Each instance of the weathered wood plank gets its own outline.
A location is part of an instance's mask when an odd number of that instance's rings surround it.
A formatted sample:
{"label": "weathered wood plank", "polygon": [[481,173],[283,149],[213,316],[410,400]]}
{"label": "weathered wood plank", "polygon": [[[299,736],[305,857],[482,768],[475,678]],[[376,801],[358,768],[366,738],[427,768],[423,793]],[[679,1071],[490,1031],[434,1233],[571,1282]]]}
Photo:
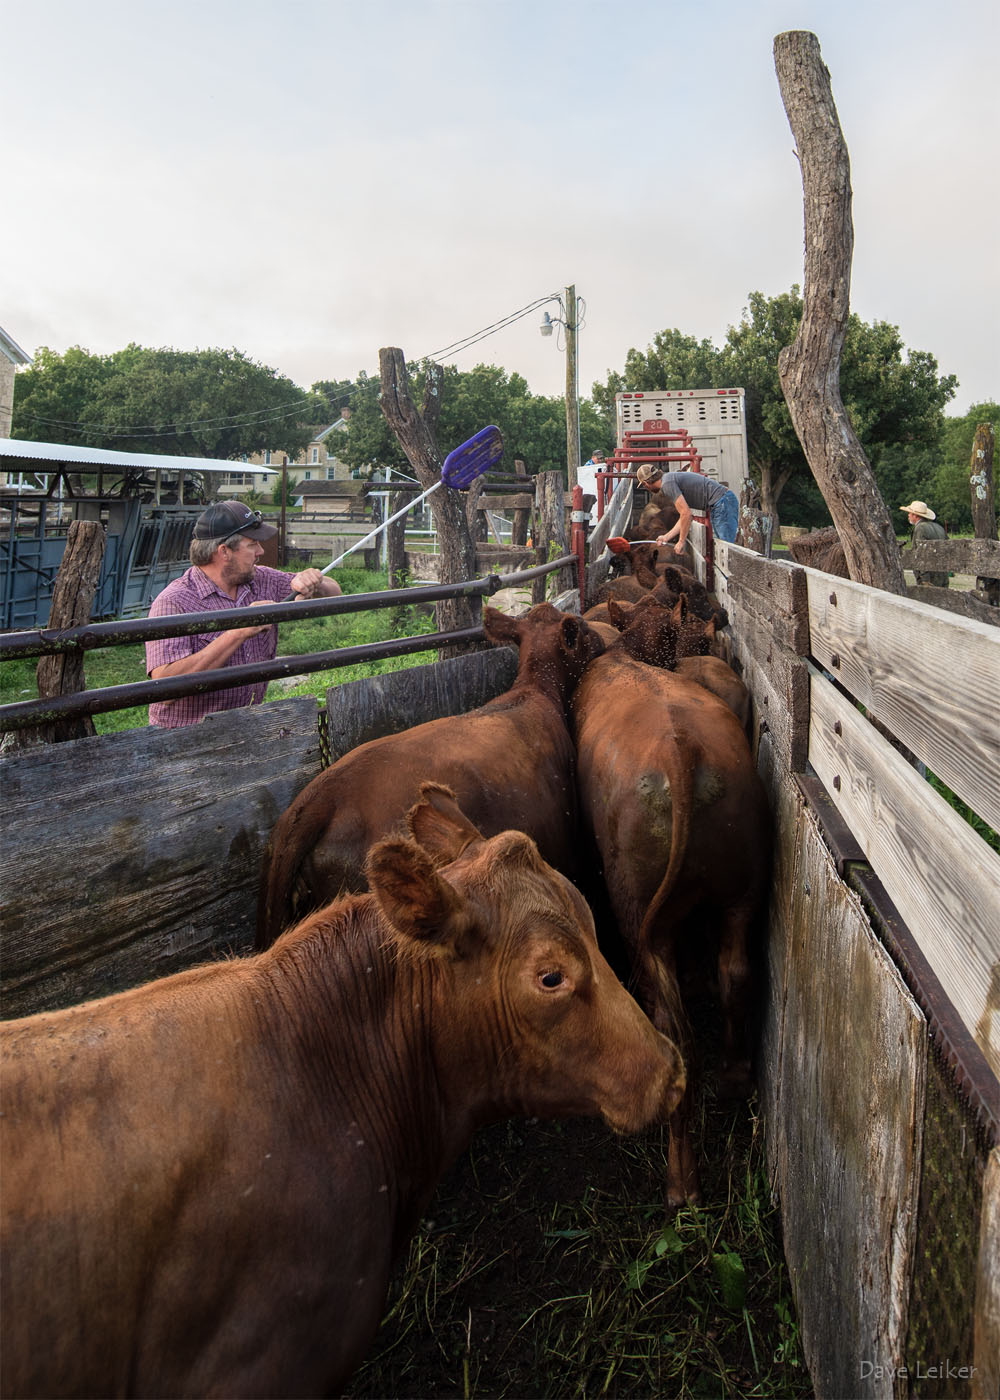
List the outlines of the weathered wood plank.
{"label": "weathered wood plank", "polygon": [[[534,494],[521,493],[514,495],[495,495],[489,494],[482,496],[476,506],[477,511],[530,510],[534,502]],[[571,495],[567,495],[567,504],[571,509]]]}
{"label": "weathered wood plank", "polygon": [[1000,858],[832,684],[814,672],[812,679],[812,718],[809,759],[848,824],[963,1021],[996,1075],[1000,1076],[1000,1019],[990,1001],[995,969],[1000,963]]}
{"label": "weathered wood plank", "polygon": [[742,677],[751,692],[755,725],[770,735],[779,750],[784,767],[793,772],[803,772],[807,760],[809,733],[809,681],[804,662],[796,659],[780,679],[787,688],[784,692],[774,683],[777,679],[772,668],[765,668],[752,650],[734,647],[734,653],[742,668]]}
{"label": "weathered wood plank", "polygon": [[915,584],[907,587],[907,596],[915,601],[928,605],[996,627],[1000,627],[1000,610],[986,599],[980,597],[973,591],[922,584]]}
{"label": "weathered wood plank", "polygon": [[434,719],[475,709],[509,688],[517,674],[517,651],[506,646],[459,656],[425,666],[413,667],[331,687],[326,696],[328,736],[331,758],[335,760],[361,743]]}
{"label": "weathered wood plank", "polygon": [[828,578],[807,569],[811,640],[813,656],[947,785],[995,829],[1000,828],[1000,636],[996,629],[929,609],[902,597],[838,579],[832,588]]}
{"label": "weathered wood plank", "polygon": [[916,1223],[927,1055],[925,1022],[884,949],[873,934],[858,899],[840,880],[811,813],[800,816],[788,939],[776,1121],[778,1190],[781,1201],[786,1257],[796,1299],[805,1355],[817,1397],[890,1397],[895,1391],[884,1376],[903,1365],[908,1294]]}
{"label": "weathered wood plank", "polygon": [[738,583],[743,590],[758,596],[761,601],[757,610],[764,615],[779,613],[792,617],[806,612],[808,605],[806,578],[802,566],[782,560],[765,558],[753,552],[724,542],[717,545],[718,550],[725,551],[726,567],[731,586]]}
{"label": "weathered wood plank", "polygon": [[0,817],[3,845],[3,1014],[8,1017],[79,1002],[179,970],[191,963],[252,947],[260,858],[273,822],[321,767],[316,701],[307,696],[208,716],[202,724],[174,731],[146,729],[93,737],[13,756],[2,764],[4,800]]}
{"label": "weathered wood plank", "polygon": [[763,629],[779,643],[801,657],[808,655],[810,650],[810,639],[808,607],[804,606],[800,612],[789,614],[773,606],[767,595],[747,588],[738,579],[729,579],[726,584],[725,595],[727,611],[739,610],[741,615],[752,618],[757,629]]}
{"label": "weathered wood plank", "polygon": [[756,722],[764,724],[774,736],[791,771],[803,771],[808,751],[809,705],[809,678],[804,661],[780,642],[775,633],[782,630],[773,628],[741,608],[737,599],[732,596],[729,601],[731,642],[733,653],[743,670],[743,678],[751,692]]}
{"label": "weathered wood plank", "polygon": [[959,573],[995,577],[1000,576],[1000,542],[996,539],[965,539],[926,541],[902,552],[903,567],[915,570],[946,569]]}
{"label": "weathered wood plank", "polygon": [[[799,851],[798,826],[804,804],[769,736],[764,735],[758,747],[758,769],[768,794],[773,826],[773,855],[767,931],[767,993],[763,1001],[763,1016],[758,1057],[757,1081],[765,1122],[773,1126],[779,1124],[780,1068],[782,1063],[788,969],[790,965],[789,945],[794,936],[792,916],[793,893],[797,887],[796,863]],[[770,1131],[766,1134],[769,1168],[773,1178],[777,1171],[780,1131]]]}
{"label": "weathered wood plank", "polygon": [[984,1176],[979,1247],[975,1285],[974,1322],[974,1371],[971,1381],[971,1400],[994,1400],[1000,1392],[1000,1147],[996,1147],[988,1157]]}

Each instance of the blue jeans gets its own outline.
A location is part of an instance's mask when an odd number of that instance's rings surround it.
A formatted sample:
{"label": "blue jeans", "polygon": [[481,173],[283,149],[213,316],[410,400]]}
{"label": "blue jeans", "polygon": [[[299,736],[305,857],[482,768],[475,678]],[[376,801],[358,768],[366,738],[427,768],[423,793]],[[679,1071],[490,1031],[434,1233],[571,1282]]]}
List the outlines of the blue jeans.
{"label": "blue jeans", "polygon": [[711,508],[709,513],[714,537],[729,542],[735,542],[738,523],[739,502],[737,497],[733,491],[727,490],[725,495]]}

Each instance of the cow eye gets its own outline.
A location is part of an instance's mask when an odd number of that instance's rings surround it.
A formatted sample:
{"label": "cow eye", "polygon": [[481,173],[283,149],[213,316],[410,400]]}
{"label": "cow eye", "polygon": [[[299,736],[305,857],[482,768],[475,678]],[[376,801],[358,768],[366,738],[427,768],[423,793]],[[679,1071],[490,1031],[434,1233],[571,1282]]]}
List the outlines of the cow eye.
{"label": "cow eye", "polygon": [[564,980],[563,972],[556,970],[540,974],[539,980],[545,988],[552,989],[561,985]]}

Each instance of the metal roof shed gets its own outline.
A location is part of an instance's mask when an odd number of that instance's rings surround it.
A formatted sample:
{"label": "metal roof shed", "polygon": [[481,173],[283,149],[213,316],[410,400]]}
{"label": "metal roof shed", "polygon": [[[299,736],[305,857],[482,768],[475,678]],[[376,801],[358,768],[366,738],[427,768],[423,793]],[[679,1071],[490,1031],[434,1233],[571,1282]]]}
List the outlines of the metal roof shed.
{"label": "metal roof shed", "polygon": [[[102,520],[106,525],[107,543],[93,617],[144,615],[155,593],[189,567],[188,547],[194,523],[204,504],[184,504],[184,477],[188,474],[231,472],[238,465],[228,461],[150,453],[121,452],[78,445],[44,443],[0,438],[0,463],[6,471],[28,471],[50,479],[44,491],[5,488],[1,497],[9,515],[0,544],[0,625],[5,629],[45,626],[49,613],[52,589],[65,548],[65,534],[71,518]],[[99,494],[78,494],[71,479],[82,471],[98,474]],[[120,495],[104,495],[99,488],[106,473],[120,479]],[[273,469],[254,466],[253,471],[275,476]],[[152,499],[142,500],[140,489]]]}

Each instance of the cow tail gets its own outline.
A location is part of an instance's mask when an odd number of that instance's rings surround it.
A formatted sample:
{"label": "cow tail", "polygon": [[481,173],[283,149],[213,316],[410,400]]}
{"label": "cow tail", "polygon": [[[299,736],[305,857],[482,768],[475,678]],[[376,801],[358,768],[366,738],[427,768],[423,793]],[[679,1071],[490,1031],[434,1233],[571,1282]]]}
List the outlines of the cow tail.
{"label": "cow tail", "polygon": [[679,762],[676,775],[670,773],[672,811],[671,846],[667,867],[659,885],[645,912],[639,929],[638,944],[641,986],[645,1005],[659,1013],[655,1018],[658,1027],[675,1039],[683,1039],[686,1022],[673,957],[667,965],[654,951],[651,936],[661,913],[671,897],[685,859],[690,837],[694,795],[694,775],[689,765]]}
{"label": "cow tail", "polygon": [[255,943],[256,950],[262,951],[269,947],[293,920],[292,896],[299,869],[305,856],[316,844],[329,819],[329,807],[317,801],[305,803],[295,802],[281,816],[273,828],[263,856],[259,892]]}

